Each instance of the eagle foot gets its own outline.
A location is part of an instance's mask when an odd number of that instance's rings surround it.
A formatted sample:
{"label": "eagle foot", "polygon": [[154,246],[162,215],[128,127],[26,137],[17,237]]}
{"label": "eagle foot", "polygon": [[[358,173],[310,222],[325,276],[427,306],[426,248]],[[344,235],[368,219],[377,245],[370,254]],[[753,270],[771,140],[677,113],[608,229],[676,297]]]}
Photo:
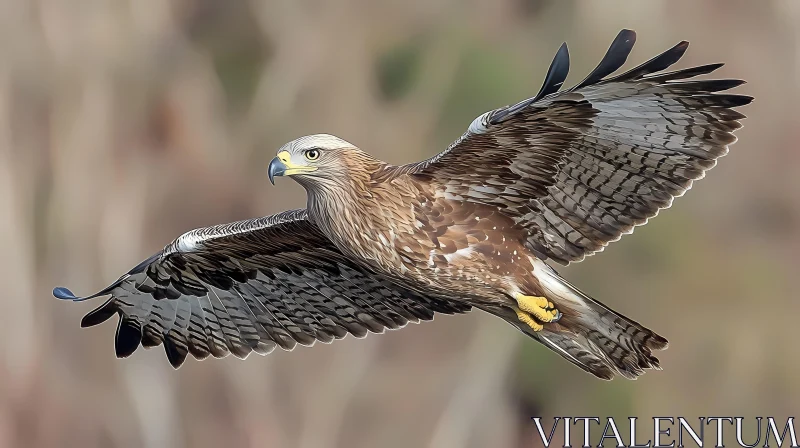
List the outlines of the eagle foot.
{"label": "eagle foot", "polygon": [[543,330],[543,325],[536,321],[532,316],[525,312],[519,309],[515,308],[516,313],[519,320],[530,327],[534,332],[538,332]]}
{"label": "eagle foot", "polygon": [[561,319],[562,314],[555,308],[554,304],[544,297],[528,296],[519,294],[515,297],[519,308],[515,310],[519,319],[523,322],[528,325],[535,331],[541,331],[543,327],[542,323],[554,323]]}

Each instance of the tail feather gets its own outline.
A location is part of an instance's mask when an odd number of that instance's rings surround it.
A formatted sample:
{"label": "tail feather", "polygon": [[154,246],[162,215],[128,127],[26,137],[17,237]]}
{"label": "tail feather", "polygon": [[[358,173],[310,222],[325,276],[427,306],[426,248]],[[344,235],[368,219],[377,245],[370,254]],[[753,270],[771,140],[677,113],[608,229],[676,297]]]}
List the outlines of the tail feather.
{"label": "tail feather", "polygon": [[669,343],[666,339],[636,322],[614,311],[580,291],[543,263],[535,271],[547,296],[564,315],[558,323],[546,324],[543,330],[537,332],[518,320],[514,311],[494,313],[584,370],[602,379],[611,380],[616,373],[630,380],[644,374],[646,369],[661,370],[658,358],[653,355],[653,351],[666,349]]}

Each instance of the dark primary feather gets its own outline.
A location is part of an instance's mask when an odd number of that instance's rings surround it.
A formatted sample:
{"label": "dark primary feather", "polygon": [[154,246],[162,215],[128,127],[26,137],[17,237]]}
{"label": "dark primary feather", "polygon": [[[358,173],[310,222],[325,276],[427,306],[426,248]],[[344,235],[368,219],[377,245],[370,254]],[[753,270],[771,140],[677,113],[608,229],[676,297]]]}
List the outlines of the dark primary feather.
{"label": "dark primary feather", "polygon": [[726,153],[744,116],[734,109],[752,102],[749,96],[719,93],[742,84],[740,80],[690,80],[696,76],[711,73],[723,64],[712,64],[669,72],[662,72],[680,59],[688,47],[688,42],[682,42],[644,63],[615,77],[607,78],[625,62],[635,42],[635,33],[623,29],[597,67],[575,87],[558,93],[547,87],[559,84],[546,82],[543,91],[549,93],[483,114],[472,123],[467,132],[446,150],[431,159],[403,168],[418,179],[431,183],[444,197],[495,206],[528,232],[527,247],[543,259],[549,258],[563,264],[581,260],[644,223],[682,194]]}
{"label": "dark primary feather", "polygon": [[532,98],[523,101],[515,105],[500,111],[491,116],[491,123],[496,124],[500,123],[507,117],[527,107],[542,98],[556,92],[560,89],[568,74],[570,65],[569,53],[566,43],[563,43],[556,54],[549,68],[542,86],[537,95]]}
{"label": "dark primary feather", "polygon": [[657,56],[634,68],[615,77],[603,80],[599,80],[596,82],[619,82],[630,81],[652,73],[664,70],[680,60],[689,46],[689,41],[682,41],[673,47]]}
{"label": "dark primary feather", "polygon": [[116,314],[120,316],[115,337],[115,350],[118,357],[128,357],[140,346],[151,347],[163,344],[170,363],[177,369],[190,353],[196,358],[223,357],[231,353],[243,359],[252,351],[265,355],[278,347],[290,350],[297,344],[310,345],[318,340],[327,343],[350,334],[363,338],[368,332],[382,333],[385,328],[401,328],[409,322],[432,319],[435,312],[450,314],[469,311],[470,306],[434,297],[425,297],[405,290],[347,260],[306,216],[303,209],[262,218],[199,229],[187,233],[98,293],[84,298],[77,297],[65,288],[54,288],[56,298],[78,301],[110,294],[111,298],[83,318],[81,327],[98,325]]}
{"label": "dark primary feather", "polygon": [[551,64],[540,92],[534,97],[534,101],[556,92],[560,89],[568,74],[570,65],[568,49],[566,43],[563,43]]}
{"label": "dark primary feather", "polygon": [[636,41],[636,34],[630,30],[622,30],[617,36],[596,68],[582,81],[568,90],[573,91],[586,86],[598,83],[604,78],[619,69],[626,61]]}

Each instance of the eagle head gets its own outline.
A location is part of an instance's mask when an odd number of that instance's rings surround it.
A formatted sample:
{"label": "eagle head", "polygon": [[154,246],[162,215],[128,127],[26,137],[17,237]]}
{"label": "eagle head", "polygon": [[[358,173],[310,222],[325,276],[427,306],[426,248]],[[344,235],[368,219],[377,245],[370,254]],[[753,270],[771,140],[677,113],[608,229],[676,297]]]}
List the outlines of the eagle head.
{"label": "eagle head", "polygon": [[292,176],[303,185],[319,183],[328,180],[340,178],[349,174],[351,161],[367,155],[350,143],[330,134],[317,134],[299,138],[288,143],[280,148],[277,155],[269,165],[268,174],[270,182],[274,183],[274,176]]}

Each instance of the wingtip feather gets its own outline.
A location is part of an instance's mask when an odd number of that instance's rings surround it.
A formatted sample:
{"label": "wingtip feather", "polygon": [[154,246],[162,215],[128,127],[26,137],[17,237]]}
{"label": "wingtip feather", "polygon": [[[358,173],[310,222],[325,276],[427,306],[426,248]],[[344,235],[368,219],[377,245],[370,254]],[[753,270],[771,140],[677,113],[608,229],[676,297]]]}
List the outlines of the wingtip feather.
{"label": "wingtip feather", "polygon": [[689,45],[689,41],[682,41],[655,57],[632,69],[615,77],[604,80],[604,82],[608,82],[621,81],[639,78],[651,73],[655,73],[664,70],[679,61],[685,53]]}
{"label": "wingtip feather", "polygon": [[168,360],[173,368],[177,370],[185,362],[188,352],[184,350],[180,350],[173,341],[168,337],[164,337],[164,347]]}
{"label": "wingtip feather", "polygon": [[613,73],[621,67],[626,61],[636,41],[636,33],[631,30],[623,29],[618,34],[612,42],[607,51],[595,69],[582,81],[569,90],[572,91],[600,82],[607,76]]}
{"label": "wingtip feather", "polygon": [[82,318],[81,323],[81,328],[88,328],[102,323],[106,321],[119,311],[118,310],[114,303],[113,299],[109,299],[99,307],[91,311]]}
{"label": "wingtip feather", "polygon": [[76,297],[68,288],[64,287],[55,287],[52,292],[55,298],[62,300],[69,300],[74,301],[79,299],[79,297]]}
{"label": "wingtip feather", "polygon": [[132,320],[120,318],[115,336],[115,353],[118,358],[126,358],[133,354],[140,344],[142,337],[142,330],[140,326]]}
{"label": "wingtip feather", "polygon": [[570,59],[568,47],[565,41],[559,48],[550,66],[544,82],[539,92],[534,98],[532,103],[548,95],[556,92],[560,89],[568,74],[570,66]]}
{"label": "wingtip feather", "polygon": [[123,279],[118,280],[111,285],[96,293],[88,296],[82,297],[75,296],[68,288],[62,287],[57,287],[53,289],[53,294],[55,298],[62,300],[80,301],[84,301],[92,299],[98,297],[110,294],[113,289],[120,284]]}

